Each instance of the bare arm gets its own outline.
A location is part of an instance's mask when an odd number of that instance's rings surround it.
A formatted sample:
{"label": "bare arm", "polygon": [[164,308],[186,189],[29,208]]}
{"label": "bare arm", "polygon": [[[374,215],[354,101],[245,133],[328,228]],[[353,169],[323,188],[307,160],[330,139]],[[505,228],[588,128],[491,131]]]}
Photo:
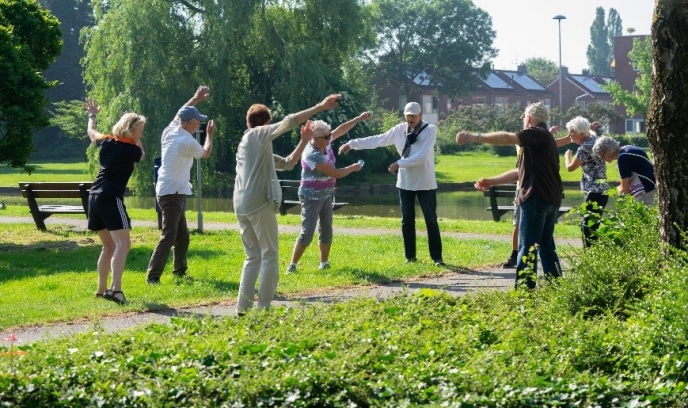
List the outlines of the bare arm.
{"label": "bare arm", "polygon": [[457,132],[456,141],[458,144],[477,143],[485,143],[495,145],[514,145],[519,144],[519,139],[515,133],[505,132],[493,132],[484,134],[480,133],[475,134],[465,131]]}
{"label": "bare arm", "polygon": [[85,108],[88,112],[89,116],[88,118],[87,133],[92,143],[96,144],[96,140],[102,136],[102,134],[96,130],[96,118],[100,110],[100,109],[96,104],[95,100],[87,98]]}
{"label": "bare arm", "polygon": [[572,159],[572,152],[570,149],[565,152],[565,164],[568,171],[571,172],[579,168],[582,163],[582,160],[574,156]]}
{"label": "bare arm", "polygon": [[367,111],[352,119],[338,126],[335,130],[331,132],[332,136],[332,141],[333,141],[347,133],[350,130],[358,123],[362,121],[366,120],[372,116],[372,112]]}
{"label": "bare arm", "polygon": [[209,157],[212,151],[212,141],[215,129],[215,122],[211,119],[208,123],[206,129],[206,136],[203,148],[204,152],[200,159],[205,159]]}
{"label": "bare arm", "polygon": [[482,178],[478,179],[474,185],[476,189],[483,191],[487,190],[491,187],[495,185],[515,183],[518,179],[518,169],[513,169],[494,177],[488,178]]}
{"label": "bare arm", "polygon": [[182,107],[187,106],[194,106],[208,98],[210,96],[209,91],[209,87],[206,85],[201,85],[196,91],[190,100],[185,103]]}
{"label": "bare arm", "polygon": [[315,169],[321,173],[327,176],[332,177],[337,179],[342,178],[354,172],[360,171],[362,168],[361,164],[355,163],[343,168],[336,168],[328,163],[324,162],[316,165]]}
{"label": "bare arm", "polygon": [[559,138],[555,139],[555,140],[557,147],[562,147],[572,143],[574,143],[569,136],[565,136],[567,137]]}
{"label": "bare arm", "polygon": [[300,134],[301,137],[296,147],[285,159],[290,163],[292,169],[300,159],[305,148],[307,146],[313,135],[312,122],[308,120],[305,125],[301,127]]}
{"label": "bare arm", "polygon": [[303,123],[312,116],[320,112],[333,109],[338,106],[338,101],[341,97],[341,94],[332,94],[327,97],[322,101],[312,107],[294,114],[294,120],[297,125]]}

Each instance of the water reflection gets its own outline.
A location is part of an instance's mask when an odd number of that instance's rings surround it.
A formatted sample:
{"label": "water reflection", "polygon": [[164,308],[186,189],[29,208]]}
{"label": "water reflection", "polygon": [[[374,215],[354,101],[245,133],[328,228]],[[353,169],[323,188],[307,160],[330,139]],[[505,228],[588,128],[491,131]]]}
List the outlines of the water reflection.
{"label": "water reflection", "polygon": [[[440,191],[437,195],[437,210],[439,218],[474,220],[492,220],[491,213],[485,210],[489,204],[487,198],[483,196],[482,192],[474,191]],[[335,200],[350,204],[337,211],[337,215],[357,215],[400,218],[398,196],[393,190],[383,192],[338,194]],[[233,212],[232,198],[204,198],[202,202],[203,211],[212,212]],[[153,197],[130,197],[125,198],[126,205],[131,208],[153,208],[155,204]],[[583,196],[579,190],[566,190],[563,206],[576,207],[582,202]],[[196,210],[196,197],[188,197],[187,202],[187,208]],[[292,214],[298,214],[300,210],[298,206],[288,210]],[[422,218],[422,212],[417,206],[417,215]],[[501,219],[510,219],[511,214],[507,214]],[[505,198],[504,205],[509,203]]]}

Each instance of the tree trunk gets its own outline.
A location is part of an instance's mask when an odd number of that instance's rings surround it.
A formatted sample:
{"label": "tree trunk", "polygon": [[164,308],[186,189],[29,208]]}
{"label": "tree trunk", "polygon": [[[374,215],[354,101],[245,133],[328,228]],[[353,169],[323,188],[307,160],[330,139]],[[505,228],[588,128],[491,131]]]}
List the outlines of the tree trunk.
{"label": "tree trunk", "polygon": [[647,133],[654,160],[654,168],[657,181],[657,195],[659,204],[661,236],[663,241],[677,248],[686,247],[680,231],[688,231],[688,29],[688,0],[656,0],[652,29],[652,57],[653,77],[652,94],[647,119]]}

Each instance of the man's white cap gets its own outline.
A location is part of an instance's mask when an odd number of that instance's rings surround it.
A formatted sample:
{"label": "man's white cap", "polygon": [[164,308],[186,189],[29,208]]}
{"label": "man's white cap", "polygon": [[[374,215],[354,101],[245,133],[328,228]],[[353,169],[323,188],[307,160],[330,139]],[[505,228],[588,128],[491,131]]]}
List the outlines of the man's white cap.
{"label": "man's white cap", "polygon": [[416,115],[421,113],[421,109],[420,105],[416,102],[410,102],[405,105],[404,111],[404,115]]}

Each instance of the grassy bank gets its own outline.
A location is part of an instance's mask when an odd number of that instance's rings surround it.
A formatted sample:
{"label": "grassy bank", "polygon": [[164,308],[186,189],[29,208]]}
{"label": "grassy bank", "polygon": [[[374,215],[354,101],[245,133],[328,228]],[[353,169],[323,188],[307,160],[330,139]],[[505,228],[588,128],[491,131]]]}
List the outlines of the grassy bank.
{"label": "grassy bank", "polygon": [[686,254],[678,251],[669,255],[659,246],[658,215],[633,201],[605,223],[599,244],[572,259],[571,269],[564,278],[551,283],[542,281],[536,291],[484,292],[453,299],[428,289],[414,296],[401,296],[387,301],[359,300],[345,303],[249,313],[246,317],[214,319],[174,318],[171,325],[152,325],[112,335],[99,331],[12,349],[5,347],[0,362],[0,402],[8,406],[228,406],[345,407],[357,406],[566,407],[684,407],[687,400],[688,300],[688,278],[684,270]]}
{"label": "grassy bank", "polygon": [[[97,280],[95,268],[101,245],[96,235],[90,232],[71,231],[52,226],[49,233],[37,232],[32,224],[2,225],[0,269],[0,310],[0,330],[16,326],[97,317],[129,311],[145,311],[193,305],[235,301],[244,255],[238,231],[230,230],[210,231],[193,235],[189,255],[189,272],[196,280],[175,282],[168,271],[163,277],[163,285],[152,287],[145,283],[145,271],[159,232],[152,228],[135,228],[132,233],[132,248],[127,260],[123,286],[129,302],[125,308],[93,297]],[[426,254],[427,242],[423,237],[418,239],[420,262],[408,265],[403,263],[403,244],[401,238],[392,234],[366,235],[350,235],[339,233],[336,237],[330,259],[333,268],[325,272],[318,271],[318,251],[312,247],[303,257],[297,275],[282,275],[278,288],[279,296],[290,296],[303,292],[394,281],[438,273],[444,271],[433,266]],[[465,240],[444,236],[444,259],[451,268],[478,268],[497,263],[508,253],[509,242],[478,239]],[[280,234],[280,269],[285,270],[296,234]]]}

